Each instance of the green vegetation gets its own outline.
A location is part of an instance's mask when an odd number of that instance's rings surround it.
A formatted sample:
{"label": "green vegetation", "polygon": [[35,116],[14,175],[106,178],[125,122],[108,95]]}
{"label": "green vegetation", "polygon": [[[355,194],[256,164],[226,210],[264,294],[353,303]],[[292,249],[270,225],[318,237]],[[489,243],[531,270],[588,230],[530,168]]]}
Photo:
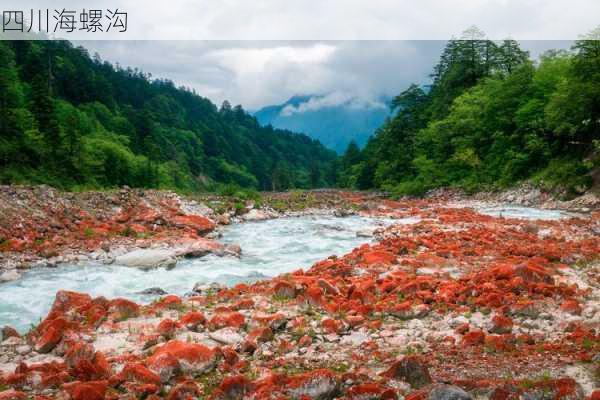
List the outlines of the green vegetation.
{"label": "green vegetation", "polygon": [[224,102],[220,108],[188,89],[175,87],[172,81],[154,79],[138,70],[117,67],[66,41],[0,41],[0,183],[44,183],[72,191],[124,186],[173,189],[183,192],[210,191],[233,199],[233,203],[214,206],[242,210],[246,202],[269,203],[276,209],[293,205],[299,209],[310,207],[314,200],[303,191],[289,199],[261,197],[257,191],[338,186],[361,189],[384,189],[395,195],[418,195],[439,187],[458,187],[470,192],[504,188],[526,179],[547,190],[560,189],[573,196],[590,188],[600,162],[600,28],[575,43],[571,51],[548,51],[534,63],[513,39],[500,42],[488,41],[480,31],[472,27],[459,39],[449,41],[433,71],[431,86],[412,85],[392,100],[393,117],[388,119],[362,151],[352,142],[341,158],[306,136],[259,125],[256,119],[237,106]]}
{"label": "green vegetation", "polygon": [[471,27],[460,39],[449,41],[432,75],[433,83],[427,89],[413,84],[394,99],[392,105],[395,115],[385,123],[362,151],[352,142],[341,159],[338,180],[342,186],[364,189],[381,188],[397,195],[419,195],[437,187],[458,187],[470,192],[507,187],[527,178],[547,189],[563,188],[570,194],[581,193],[592,185],[591,171],[600,164],[600,28],[575,43],[571,51],[548,51],[535,64],[514,40],[508,40],[498,43],[485,39],[481,31]]}
{"label": "green vegetation", "polygon": [[98,55],[90,57],[85,49],[64,41],[0,41],[0,183],[47,183],[62,189],[80,190],[123,186],[165,188],[188,192],[203,190],[227,190],[240,187],[261,190],[279,190],[291,188],[309,188],[334,184],[333,162],[335,154],[307,136],[260,125],[239,106],[233,107],[225,101],[220,108],[188,89],[175,87],[172,81],[154,79],[138,70],[124,69],[102,61]]}

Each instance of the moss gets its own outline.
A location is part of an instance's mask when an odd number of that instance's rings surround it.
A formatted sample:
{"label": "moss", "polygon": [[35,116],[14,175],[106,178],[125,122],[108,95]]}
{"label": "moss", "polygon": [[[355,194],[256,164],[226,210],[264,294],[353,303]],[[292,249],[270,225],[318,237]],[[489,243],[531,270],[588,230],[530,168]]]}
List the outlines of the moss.
{"label": "moss", "polygon": [[287,296],[283,295],[274,294],[271,296],[272,302],[281,304],[281,305],[289,303],[291,300],[291,298]]}
{"label": "moss", "polygon": [[89,227],[86,227],[84,230],[84,235],[86,238],[90,238],[94,237],[95,233],[93,229]]}
{"label": "moss", "polygon": [[196,380],[196,381],[203,391],[203,393],[207,396],[211,395],[214,391],[220,384],[223,378],[222,373],[216,369],[201,375]]}
{"label": "moss", "polygon": [[136,235],[136,233],[130,226],[126,226],[120,233],[121,236],[126,237],[132,237]]}

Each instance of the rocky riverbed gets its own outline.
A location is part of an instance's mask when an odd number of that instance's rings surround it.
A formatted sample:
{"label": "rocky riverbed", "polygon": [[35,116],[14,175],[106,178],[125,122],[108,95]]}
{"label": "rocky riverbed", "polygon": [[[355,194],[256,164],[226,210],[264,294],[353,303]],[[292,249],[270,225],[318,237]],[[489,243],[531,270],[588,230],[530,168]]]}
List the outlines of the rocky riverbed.
{"label": "rocky riverbed", "polygon": [[174,267],[157,267],[148,269],[144,263],[140,269],[121,265],[118,259],[109,265],[91,261],[59,265],[53,268],[39,268],[23,271],[21,278],[15,281],[4,283],[0,288],[0,326],[8,324],[22,331],[39,322],[50,309],[57,288],[67,290],[84,292],[94,296],[123,297],[143,303],[151,302],[161,295],[174,294],[182,296],[194,293],[194,288],[214,283],[230,286],[242,282],[246,283],[275,276],[311,265],[315,262],[332,255],[343,255],[357,246],[371,241],[373,231],[382,229],[393,221],[397,223],[412,223],[416,219],[398,220],[352,216],[340,218],[330,215],[308,215],[232,224],[218,229],[222,236],[217,240],[228,247],[239,246],[242,253],[220,256],[211,254],[201,257],[180,258]]}
{"label": "rocky riverbed", "polygon": [[265,203],[259,207],[254,201],[241,201],[212,195],[202,196],[197,199],[177,195],[173,192],[124,188],[116,191],[75,193],[61,192],[47,186],[0,186],[0,283],[18,279],[24,270],[40,267],[54,267],[61,264],[88,263],[116,264],[146,269],[174,266],[178,260],[213,254],[220,256],[239,254],[240,248],[234,244],[227,246],[216,240],[219,235],[218,227],[244,221],[258,221],[281,217],[309,215],[333,215],[342,216],[356,214],[360,207],[372,207],[381,196],[369,193],[358,194],[333,190],[328,191],[269,194],[264,196]]}
{"label": "rocky riverbed", "polygon": [[[447,194],[421,200],[390,201],[370,194],[337,192],[323,195],[326,213],[396,219],[413,218],[414,224],[393,224],[377,232],[377,242],[364,244],[347,253],[322,259],[304,270],[298,269],[270,279],[230,286],[206,285],[189,296],[165,295],[146,305],[122,298],[93,297],[88,294],[59,290],[46,317],[23,336],[6,326],[0,346],[0,399],[161,399],[340,399],[462,400],[475,399],[599,399],[600,373],[600,213],[592,211],[555,220],[514,218],[488,210],[463,207],[458,198]],[[50,209],[31,207],[31,215],[3,214],[4,259],[14,263],[48,259],[46,251],[117,254],[112,248],[145,249],[189,246],[199,241],[217,253],[228,248],[210,237],[215,226],[243,216],[214,212],[165,192],[114,192],[116,204],[94,203],[95,194],[85,204],[78,199]],[[251,208],[244,213],[260,219],[281,215],[281,209]],[[114,233],[129,229],[143,233],[135,237]],[[142,218],[152,211],[161,217]],[[12,221],[14,230],[7,229],[6,221]]]}

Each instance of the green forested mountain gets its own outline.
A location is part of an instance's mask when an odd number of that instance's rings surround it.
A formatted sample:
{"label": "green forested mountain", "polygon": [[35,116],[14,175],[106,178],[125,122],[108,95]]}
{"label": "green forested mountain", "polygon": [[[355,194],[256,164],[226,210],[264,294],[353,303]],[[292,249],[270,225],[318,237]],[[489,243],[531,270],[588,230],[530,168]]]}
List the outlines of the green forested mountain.
{"label": "green forested mountain", "polygon": [[74,189],[121,186],[173,188],[188,191],[211,187],[215,183],[231,183],[263,190],[321,186],[333,183],[334,176],[330,169],[336,155],[308,136],[262,126],[239,106],[233,107],[226,102],[219,109],[213,103],[189,90],[175,87],[172,81],[154,79],[138,70],[123,69],[102,61],[98,56],[90,57],[85,49],[75,47],[68,41],[0,41],[0,183],[48,183],[58,187]]}
{"label": "green forested mountain", "polygon": [[342,185],[360,188],[383,188],[398,194],[419,194],[436,187],[453,186],[472,191],[505,187],[524,179],[531,179],[550,188],[560,186],[572,192],[582,192],[592,184],[593,171],[598,172],[600,144],[600,30],[591,33],[588,38],[576,41],[571,51],[549,51],[535,64],[515,41],[493,42],[484,38],[483,33],[474,28],[466,32],[462,38],[449,41],[432,73],[432,84],[428,87],[413,85],[395,98],[392,106],[397,113],[383,125],[362,152],[352,144],[342,158],[339,180]]}

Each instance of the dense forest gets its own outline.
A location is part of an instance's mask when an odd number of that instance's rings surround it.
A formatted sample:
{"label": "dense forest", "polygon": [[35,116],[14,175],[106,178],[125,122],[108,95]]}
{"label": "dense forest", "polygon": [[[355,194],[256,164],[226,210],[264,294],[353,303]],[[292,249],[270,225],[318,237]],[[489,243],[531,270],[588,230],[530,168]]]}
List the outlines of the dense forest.
{"label": "dense forest", "polygon": [[336,176],[332,170],[335,154],[307,136],[262,126],[239,106],[232,107],[227,101],[220,108],[188,89],[175,87],[172,81],[155,79],[138,70],[124,69],[101,60],[98,55],[91,57],[84,48],[73,46],[69,41],[0,41],[0,183],[46,183],[61,188],[78,190],[122,186],[168,188],[182,191],[211,190],[218,184],[228,184],[264,190],[319,187],[333,184]]}
{"label": "dense forest", "polygon": [[428,86],[412,85],[394,99],[392,106],[395,113],[377,132],[362,151],[352,142],[342,158],[338,180],[341,185],[360,189],[383,188],[397,195],[420,194],[437,187],[457,187],[470,191],[504,188],[526,179],[551,190],[560,188],[571,194],[581,193],[591,186],[600,161],[600,28],[574,43],[571,51],[547,51],[535,63],[514,39],[498,42],[487,40],[480,30],[472,27],[458,39],[449,41],[432,73],[432,83]]}
{"label": "dense forest", "polygon": [[560,187],[573,194],[581,193],[592,185],[600,160],[600,28],[575,43],[570,51],[548,51],[534,62],[515,40],[490,41],[476,28],[471,28],[458,39],[449,40],[431,76],[433,82],[426,86],[414,84],[393,99],[391,115],[362,150],[352,142],[341,159],[308,136],[262,126],[240,106],[233,107],[226,101],[220,108],[188,88],[178,88],[169,80],[155,79],[141,71],[113,65],[66,41],[0,41],[0,183],[46,183],[61,188],[77,190],[123,186],[165,188],[183,191],[213,190],[223,184],[265,190],[338,186],[365,189],[383,189],[397,195],[417,195],[438,187],[457,187],[470,191],[504,188],[527,178],[549,189]]}

